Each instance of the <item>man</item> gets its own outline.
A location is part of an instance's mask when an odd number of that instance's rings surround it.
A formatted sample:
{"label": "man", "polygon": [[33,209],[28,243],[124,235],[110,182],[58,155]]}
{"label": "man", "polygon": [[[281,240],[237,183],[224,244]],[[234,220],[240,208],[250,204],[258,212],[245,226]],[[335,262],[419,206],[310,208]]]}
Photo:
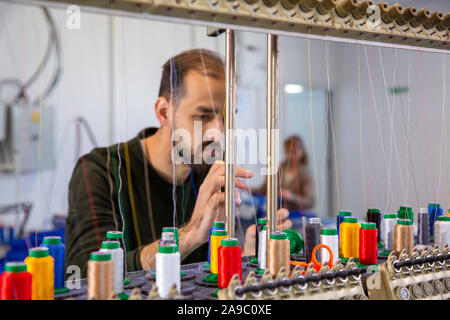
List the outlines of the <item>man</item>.
{"label": "man", "polygon": [[[209,228],[215,220],[224,220],[224,194],[221,190],[225,182],[225,170],[223,162],[218,161],[211,165],[196,162],[194,158],[199,155],[204,159],[207,149],[214,158],[216,149],[208,147],[211,142],[194,139],[199,123],[201,127],[201,137],[210,132],[223,130],[223,110],[225,102],[225,85],[224,66],[221,58],[211,51],[200,49],[185,51],[164,63],[159,95],[154,104],[156,117],[160,124],[160,128],[147,128],[130,141],[105,148],[97,148],[80,158],[74,170],[69,187],[69,212],[66,222],[66,266],[77,265],[81,268],[82,276],[86,276],[87,263],[91,252],[99,249],[107,231],[123,229],[128,271],[153,268],[155,264],[155,256],[163,227],[178,226],[181,258],[183,264],[204,261],[207,257]],[[236,168],[236,189],[248,188],[243,179],[251,178],[253,173],[242,168]],[[246,235],[244,254],[254,254],[254,226]],[[280,209],[278,216],[280,230],[290,227],[287,210]],[[177,160],[180,156],[191,162],[178,164]],[[184,133],[181,139],[172,142],[177,133]],[[182,149],[173,148],[182,145]]]}

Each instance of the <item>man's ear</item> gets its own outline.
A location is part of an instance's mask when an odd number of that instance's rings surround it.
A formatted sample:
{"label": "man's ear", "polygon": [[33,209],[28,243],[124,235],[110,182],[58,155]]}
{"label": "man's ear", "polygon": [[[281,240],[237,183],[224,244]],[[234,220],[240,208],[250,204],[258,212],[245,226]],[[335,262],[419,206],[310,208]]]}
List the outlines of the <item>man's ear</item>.
{"label": "man's ear", "polygon": [[155,111],[156,117],[161,126],[165,126],[166,125],[171,126],[172,116],[172,111],[171,106],[168,100],[164,97],[158,97],[158,98],[155,103]]}

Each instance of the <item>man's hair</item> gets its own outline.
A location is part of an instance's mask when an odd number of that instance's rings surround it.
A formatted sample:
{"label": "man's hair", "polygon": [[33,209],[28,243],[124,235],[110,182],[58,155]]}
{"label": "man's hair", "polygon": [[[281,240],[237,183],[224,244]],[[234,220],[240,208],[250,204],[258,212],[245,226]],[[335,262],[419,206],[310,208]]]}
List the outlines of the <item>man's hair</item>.
{"label": "man's hair", "polygon": [[225,78],[224,64],[222,58],[216,53],[207,49],[194,49],[190,50],[184,51],[165,62],[163,66],[162,76],[160,84],[159,95],[161,97],[165,97],[170,103],[171,99],[177,107],[181,99],[185,93],[184,87],[185,87],[183,79],[189,71],[194,70],[199,72],[206,76],[220,79]]}

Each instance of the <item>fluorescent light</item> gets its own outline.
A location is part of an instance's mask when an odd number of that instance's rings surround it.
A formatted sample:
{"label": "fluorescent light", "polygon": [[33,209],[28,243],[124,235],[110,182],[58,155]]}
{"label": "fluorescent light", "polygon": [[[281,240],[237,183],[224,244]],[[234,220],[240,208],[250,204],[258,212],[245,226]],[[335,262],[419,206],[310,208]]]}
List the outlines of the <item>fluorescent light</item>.
{"label": "fluorescent light", "polygon": [[303,92],[303,86],[296,84],[286,84],[284,87],[284,89],[285,93],[290,94],[297,94]]}

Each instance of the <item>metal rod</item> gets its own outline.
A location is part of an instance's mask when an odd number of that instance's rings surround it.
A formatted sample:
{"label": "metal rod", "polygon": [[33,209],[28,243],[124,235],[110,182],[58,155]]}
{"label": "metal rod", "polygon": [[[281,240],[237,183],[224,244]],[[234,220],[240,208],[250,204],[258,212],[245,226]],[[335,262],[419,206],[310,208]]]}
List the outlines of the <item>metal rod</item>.
{"label": "metal rod", "polygon": [[[266,242],[268,247],[271,232],[277,231],[277,208],[278,168],[278,155],[279,153],[278,136],[278,67],[277,63],[278,57],[278,35],[268,34],[267,37],[267,115],[267,169],[266,212],[266,226],[267,230],[266,235]],[[269,265],[270,257],[268,249],[267,252],[267,265]]]}
{"label": "metal rod", "polygon": [[225,124],[225,210],[227,222],[227,227],[228,237],[233,238],[235,237],[235,204],[236,200],[235,193],[235,139],[234,135],[235,123],[235,104],[236,100],[235,75],[235,44],[234,31],[227,28],[225,36],[226,41],[225,50],[226,85]]}
{"label": "metal rod", "polygon": [[[364,34],[359,36],[360,39],[354,38],[349,38],[349,33],[343,33],[342,37],[309,33],[303,33],[299,31],[289,31],[273,29],[269,31],[275,35],[317,40],[324,40],[332,42],[363,45],[388,48],[394,48],[402,50],[410,50],[422,52],[427,52],[441,54],[450,54],[450,49],[444,49],[425,47],[423,41],[416,45],[402,44],[395,43],[392,39],[389,38],[389,42],[382,42],[376,33],[373,34],[373,39],[368,40],[363,39]],[[267,34],[268,29],[258,26],[250,26],[209,21],[205,21],[173,16],[164,16],[147,12],[142,13],[118,10],[119,9],[93,7],[80,5],[83,11],[93,13],[111,15],[158,21],[162,22],[184,24],[217,28],[222,29],[232,28],[236,31],[241,31],[261,33]],[[67,3],[45,0],[0,0],[0,2],[4,2],[29,5],[39,5],[49,7],[57,8],[65,10],[67,7]],[[378,34],[382,37],[390,37],[389,35]],[[368,34],[367,32],[366,39],[368,39]]]}

